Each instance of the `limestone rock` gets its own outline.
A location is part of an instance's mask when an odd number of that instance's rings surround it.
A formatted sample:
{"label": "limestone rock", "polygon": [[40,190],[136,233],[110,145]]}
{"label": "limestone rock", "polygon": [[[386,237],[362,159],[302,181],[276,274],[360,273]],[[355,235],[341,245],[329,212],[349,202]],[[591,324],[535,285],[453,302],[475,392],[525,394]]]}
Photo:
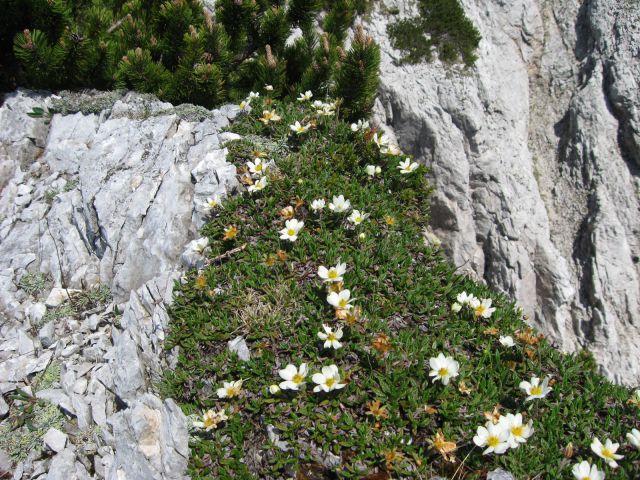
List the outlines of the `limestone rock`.
{"label": "limestone rock", "polygon": [[146,394],[141,397],[129,408],[112,416],[109,422],[112,426],[115,443],[115,456],[107,478],[125,478],[133,480],[139,479],[160,478],[174,479],[181,478],[186,468],[189,453],[187,443],[188,434],[186,420],[179,408],[173,401],[167,400],[163,402],[151,394]]}
{"label": "limestone rock", "polygon": [[46,446],[52,451],[57,453],[61,452],[65,448],[67,441],[67,435],[55,428],[50,428],[43,437],[43,441]]}

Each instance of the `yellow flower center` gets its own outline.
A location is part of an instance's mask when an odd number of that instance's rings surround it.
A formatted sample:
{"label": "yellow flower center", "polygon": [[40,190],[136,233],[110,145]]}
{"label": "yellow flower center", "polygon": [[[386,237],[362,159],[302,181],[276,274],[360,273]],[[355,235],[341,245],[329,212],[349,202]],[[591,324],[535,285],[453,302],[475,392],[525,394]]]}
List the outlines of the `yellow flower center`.
{"label": "yellow flower center", "polygon": [[523,426],[514,426],[516,427],[512,427],[511,432],[514,436],[519,437],[523,435],[524,431],[524,430]]}
{"label": "yellow flower center", "polygon": [[449,373],[448,369],[444,367],[443,367],[438,370],[438,374],[440,377],[444,377],[448,375]]}
{"label": "yellow flower center", "polygon": [[606,458],[613,459],[614,455],[614,453],[610,450],[604,447],[603,447],[601,452],[602,456]]}
{"label": "yellow flower center", "polygon": [[346,299],[340,299],[339,301],[339,305],[341,308],[345,308],[348,304],[348,300]]}
{"label": "yellow flower center", "polygon": [[240,388],[233,386],[235,387],[228,387],[226,390],[227,396],[231,398],[236,396],[239,395],[240,391]]}
{"label": "yellow flower center", "polygon": [[543,392],[542,386],[538,385],[531,387],[530,395],[541,395]]}
{"label": "yellow flower center", "polygon": [[291,228],[287,230],[287,234],[290,236],[296,235],[295,234],[295,230]]}
{"label": "yellow flower center", "polygon": [[333,333],[329,333],[327,337],[327,340],[331,341],[335,341],[336,340],[336,336],[335,333],[331,332]]}
{"label": "yellow flower center", "polygon": [[304,378],[300,373],[298,373],[293,376],[292,381],[297,384],[303,383],[302,382]]}
{"label": "yellow flower center", "polygon": [[203,423],[205,428],[207,428],[215,426],[217,423],[214,417],[205,417]]}
{"label": "yellow flower center", "polygon": [[328,271],[328,278],[331,279],[336,279],[338,276],[338,274],[336,270],[332,269]]}
{"label": "yellow flower center", "polygon": [[487,445],[490,447],[495,447],[499,445],[500,441],[500,440],[498,437],[494,436],[489,436],[487,439]]}
{"label": "yellow flower center", "polygon": [[336,383],[335,379],[333,378],[327,378],[325,381],[325,385],[330,388]]}
{"label": "yellow flower center", "polygon": [[261,163],[257,163],[254,168],[257,172],[262,171],[262,165]]}
{"label": "yellow flower center", "polygon": [[478,316],[482,316],[483,312],[484,314],[486,310],[486,307],[482,304],[475,308],[475,315]]}

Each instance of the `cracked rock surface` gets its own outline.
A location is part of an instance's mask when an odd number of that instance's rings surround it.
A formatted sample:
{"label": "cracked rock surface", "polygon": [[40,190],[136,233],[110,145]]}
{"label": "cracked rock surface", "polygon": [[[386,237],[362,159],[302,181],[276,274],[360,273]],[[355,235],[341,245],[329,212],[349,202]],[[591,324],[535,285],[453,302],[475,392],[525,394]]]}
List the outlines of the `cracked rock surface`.
{"label": "cracked rock surface", "polygon": [[398,7],[399,16],[389,16],[380,4],[364,22],[367,30],[382,47],[381,86],[374,120],[396,138],[400,147],[430,167],[434,191],[432,207],[432,225],[451,261],[518,301],[531,321],[566,351],[584,347],[592,351],[603,372],[613,381],[635,385],[640,383],[640,280],[640,56],[640,10],[635,2],[607,0],[512,0],[501,2],[462,0],[463,8],[482,36],[476,65],[468,70],[436,61],[429,64],[397,65],[401,54],[391,47],[386,32],[387,23],[402,17],[416,15],[415,2],[406,0],[384,0],[386,7]]}
{"label": "cracked rock surface", "polygon": [[[220,132],[238,112],[231,106],[209,111],[187,106],[174,107],[147,95],[99,93],[57,97],[19,90],[7,96],[0,110],[0,385],[0,432],[5,432],[28,403],[38,400],[32,433],[11,430],[16,441],[31,442],[29,452],[0,452],[12,469],[13,479],[183,479],[188,459],[187,420],[172,399],[161,400],[154,389],[164,370],[171,367],[176,352],[165,352],[162,344],[169,319],[166,308],[171,303],[174,283],[181,279],[182,258],[206,218],[205,198],[218,194],[223,197],[236,187],[235,168],[226,162],[224,143],[234,137]],[[83,105],[78,113],[55,114],[49,122],[26,115],[35,107],[54,104]],[[99,100],[100,108],[89,108]]]}

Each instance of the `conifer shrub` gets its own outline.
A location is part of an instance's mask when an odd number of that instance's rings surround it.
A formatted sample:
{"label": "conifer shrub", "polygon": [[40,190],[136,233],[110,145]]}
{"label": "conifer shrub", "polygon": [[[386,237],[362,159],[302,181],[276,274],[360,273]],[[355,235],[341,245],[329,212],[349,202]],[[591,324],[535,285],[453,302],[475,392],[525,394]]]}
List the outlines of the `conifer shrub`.
{"label": "conifer shrub", "polygon": [[391,39],[393,47],[404,53],[401,63],[417,63],[423,61],[431,61],[436,51],[440,60],[451,63],[460,61],[467,66],[471,66],[477,58],[475,52],[479,44],[481,36],[471,21],[465,14],[459,0],[419,0],[419,16],[401,20],[387,25],[387,32]]}
{"label": "conifer shrub", "polygon": [[[354,48],[345,51],[345,39],[357,13],[362,12],[368,2],[364,0],[321,1],[315,0],[216,0],[213,12],[199,0],[78,0],[0,0],[4,15],[0,25],[0,43],[2,71],[0,88],[9,89],[19,85],[33,88],[66,89],[90,88],[107,89],[121,88],[150,93],[173,103],[192,103],[210,108],[223,102],[241,99],[251,90],[259,90],[269,83],[279,99],[308,88],[332,96],[345,92],[344,109],[357,117],[365,115],[372,104],[377,86],[379,58],[378,48],[373,41],[357,42]],[[346,89],[344,82],[343,66],[360,80]]]}

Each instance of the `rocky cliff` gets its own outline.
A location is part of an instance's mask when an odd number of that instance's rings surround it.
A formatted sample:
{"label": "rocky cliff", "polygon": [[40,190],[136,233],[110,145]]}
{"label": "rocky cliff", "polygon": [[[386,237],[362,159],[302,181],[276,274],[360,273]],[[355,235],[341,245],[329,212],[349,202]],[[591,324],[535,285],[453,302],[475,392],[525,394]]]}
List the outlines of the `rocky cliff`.
{"label": "rocky cliff", "polygon": [[[174,283],[179,280],[183,266],[188,269],[203,258],[190,244],[205,219],[207,198],[225,194],[236,185],[235,167],[226,162],[225,142],[238,136],[220,132],[239,111],[232,106],[210,111],[191,106],[174,107],[152,97],[130,93],[65,94],[61,97],[18,91],[6,96],[0,110],[0,411],[0,467],[0,478],[11,473],[15,479],[43,478],[182,479],[189,455],[186,418],[175,402],[157,397],[157,385],[174,356],[163,347]],[[28,117],[33,108],[53,104],[63,112],[49,119]],[[23,416],[30,428],[14,423]],[[38,406],[28,414],[29,404]]]}
{"label": "rocky cliff", "polygon": [[[495,2],[463,0],[465,11],[482,35],[476,65],[469,69],[439,63],[398,66],[400,53],[391,48],[386,31],[387,23],[415,13],[415,2],[384,0],[364,23],[382,48],[381,87],[375,120],[396,137],[400,147],[429,166],[435,189],[432,207],[432,225],[454,263],[516,299],[532,322],[567,351],[585,347],[593,352],[604,373],[617,382],[640,384],[640,235],[640,186],[640,10],[634,0],[511,0]],[[389,16],[389,7],[397,7],[399,14]]]}

